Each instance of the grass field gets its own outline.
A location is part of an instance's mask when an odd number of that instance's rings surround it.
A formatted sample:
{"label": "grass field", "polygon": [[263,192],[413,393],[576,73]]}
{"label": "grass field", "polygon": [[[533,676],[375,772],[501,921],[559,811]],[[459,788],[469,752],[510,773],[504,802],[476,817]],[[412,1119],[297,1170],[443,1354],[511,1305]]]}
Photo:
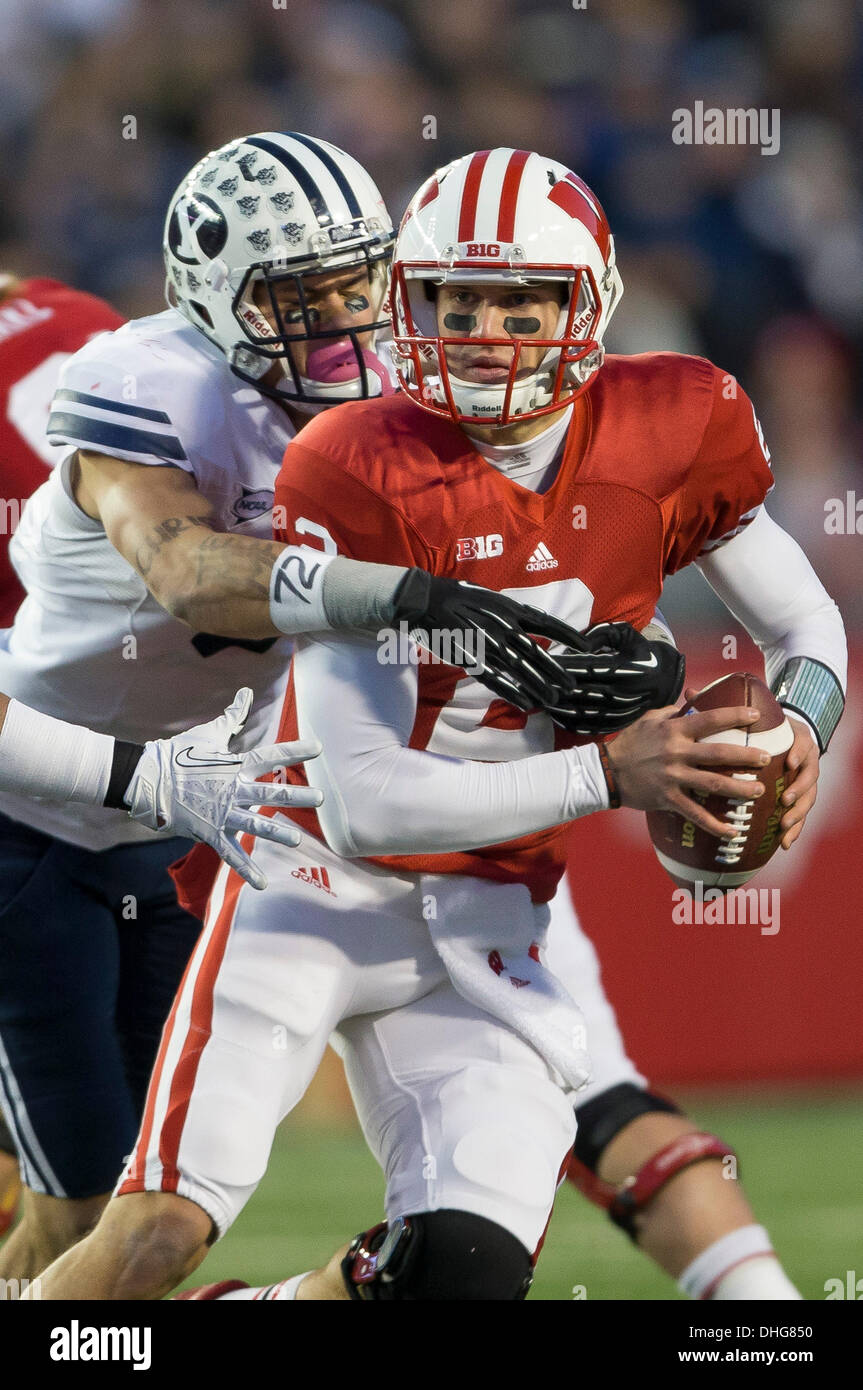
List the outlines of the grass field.
{"label": "grass field", "polygon": [[[863,1095],[828,1090],[803,1096],[763,1092],[739,1104],[707,1094],[686,1097],[687,1108],[703,1126],[720,1134],[740,1155],[743,1180],[759,1220],[767,1226],[787,1270],[807,1299],[825,1299],[824,1282],[854,1269],[863,1279],[863,1212],[861,1146],[863,1135]],[[382,1184],[378,1170],[357,1129],[324,1127],[291,1117],[279,1133],[268,1173],[254,1198],[225,1239],[216,1246],[189,1283],[194,1285],[225,1277],[239,1277],[258,1285],[319,1265],[343,1241],[381,1218]],[[585,1285],[588,1300],[666,1300],[680,1297],[673,1282],[646,1260],[606,1218],[567,1185],[561,1190],[530,1298],[544,1300],[569,1300],[575,1285]]]}

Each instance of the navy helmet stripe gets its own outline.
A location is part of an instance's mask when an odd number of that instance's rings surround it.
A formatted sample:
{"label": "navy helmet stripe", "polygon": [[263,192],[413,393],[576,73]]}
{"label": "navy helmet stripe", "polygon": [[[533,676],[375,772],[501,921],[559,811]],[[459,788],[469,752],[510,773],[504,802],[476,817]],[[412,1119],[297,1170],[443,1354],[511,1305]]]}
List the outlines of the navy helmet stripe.
{"label": "navy helmet stripe", "polygon": [[288,137],[302,144],[313,151],[330,172],[345,198],[352,217],[358,218],[362,217],[362,209],[350,182],[344,172],[326,149],[313,139],[305,135],[294,132],[285,132]]}
{"label": "navy helmet stripe", "polygon": [[333,224],[333,217],[318,185],[298,159],[272,142],[254,136],[247,138],[246,143],[266,151],[283,165],[294,176],[308,200],[321,227]]}
{"label": "navy helmet stripe", "polygon": [[58,435],[86,444],[100,446],[101,450],[110,453],[112,448],[138,453],[150,454],[178,461],[188,460],[178,438],[120,426],[114,423],[53,410],[49,417],[47,431],[49,435]]}
{"label": "navy helmet stripe", "polygon": [[54,401],[64,400],[109,410],[113,413],[132,415],[141,419],[171,425],[170,416],[163,412],[105,399],[91,394],[79,392],[69,389],[59,389],[54,396]]}

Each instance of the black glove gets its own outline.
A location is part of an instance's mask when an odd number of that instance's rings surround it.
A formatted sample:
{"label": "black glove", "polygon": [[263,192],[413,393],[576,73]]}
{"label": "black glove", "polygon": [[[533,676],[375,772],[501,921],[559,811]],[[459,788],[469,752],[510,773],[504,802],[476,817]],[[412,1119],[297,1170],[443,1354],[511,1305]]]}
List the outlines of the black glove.
{"label": "black glove", "polygon": [[421,645],[449,664],[460,666],[503,699],[526,712],[555,706],[570,683],[559,659],[551,656],[530,638],[530,634],[548,638],[573,648],[582,641],[577,631],[557,619],[496,592],[448,578],[435,577],[420,569],[409,569],[395,593],[395,618],[422,632]]}
{"label": "black glove", "polygon": [[556,704],[546,709],[556,724],[570,732],[593,737],[622,730],[650,709],[671,705],[678,699],[684,684],[685,662],[684,655],[668,642],[648,640],[627,622],[599,623],[580,636],[583,649],[557,655],[555,659],[568,673],[569,688]]}

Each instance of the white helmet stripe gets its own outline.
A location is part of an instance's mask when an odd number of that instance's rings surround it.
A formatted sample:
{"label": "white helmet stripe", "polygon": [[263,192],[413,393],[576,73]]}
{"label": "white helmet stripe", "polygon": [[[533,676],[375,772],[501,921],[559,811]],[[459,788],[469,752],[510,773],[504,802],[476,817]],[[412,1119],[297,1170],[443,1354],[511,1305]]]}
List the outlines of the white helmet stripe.
{"label": "white helmet stripe", "polygon": [[492,151],[485,165],[479,193],[474,239],[480,242],[498,242],[498,232],[504,180],[514,150],[506,148],[500,148]]}
{"label": "white helmet stripe", "polygon": [[353,188],[345,173],[323,143],[314,140],[310,137],[296,132],[291,132],[291,138],[297,141],[316,154],[330,171],[342,192],[352,218],[358,219],[362,217],[362,210]]}
{"label": "white helmet stripe", "polygon": [[268,140],[254,135],[248,138],[246,143],[265,150],[280,162],[296,180],[308,200],[319,228],[352,220],[342,191],[318,153],[306,149],[300,142],[280,133],[274,133]]}
{"label": "white helmet stripe", "polygon": [[333,217],[320,186],[305,167],[302,159],[298,159],[294,153],[280,144],[275,143],[275,139],[264,139],[258,136],[247,137],[246,143],[265,151],[277,160],[294,178],[306,197],[319,226],[330,225],[333,221]]}

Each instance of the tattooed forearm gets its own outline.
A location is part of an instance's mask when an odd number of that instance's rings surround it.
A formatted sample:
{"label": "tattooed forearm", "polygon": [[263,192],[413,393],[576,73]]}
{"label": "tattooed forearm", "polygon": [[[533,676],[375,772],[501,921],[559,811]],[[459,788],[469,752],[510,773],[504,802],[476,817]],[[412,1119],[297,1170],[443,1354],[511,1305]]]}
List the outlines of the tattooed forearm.
{"label": "tattooed forearm", "polygon": [[269,580],[272,567],[284,546],[276,542],[214,530],[210,516],[187,516],[165,519],[145,535],[136,552],[136,566],[156,599],[167,611],[197,631],[246,639],[256,639],[279,635],[269,615]]}
{"label": "tattooed forearm", "polygon": [[156,557],[165,546],[182,534],[196,527],[206,527],[208,531],[213,530],[209,516],[186,516],[169,518],[158,524],[137,548],[135,554],[135,565],[142,577],[146,578],[151,571]]}
{"label": "tattooed forearm", "polygon": [[224,590],[225,597],[269,600],[269,583],[272,566],[284,547],[280,544],[243,536],[220,534],[214,534],[201,542],[196,548],[196,587],[203,591],[212,591],[214,587]]}

